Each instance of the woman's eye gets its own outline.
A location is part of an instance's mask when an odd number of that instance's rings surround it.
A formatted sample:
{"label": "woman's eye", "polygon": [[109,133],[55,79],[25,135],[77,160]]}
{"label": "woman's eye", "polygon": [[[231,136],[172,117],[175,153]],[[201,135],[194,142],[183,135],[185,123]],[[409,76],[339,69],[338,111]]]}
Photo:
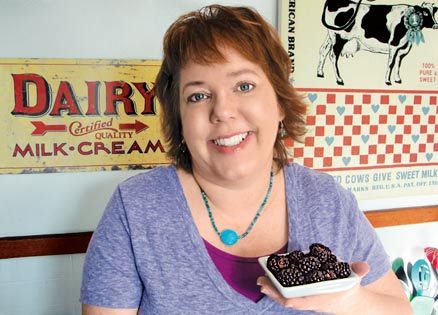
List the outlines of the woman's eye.
{"label": "woman's eye", "polygon": [[241,83],[243,84],[239,84],[238,89],[239,91],[246,92],[252,90],[254,87],[254,85],[249,83]]}
{"label": "woman's eye", "polygon": [[207,95],[206,95],[202,93],[195,93],[191,95],[187,98],[188,102],[198,102],[203,100],[207,98]]}

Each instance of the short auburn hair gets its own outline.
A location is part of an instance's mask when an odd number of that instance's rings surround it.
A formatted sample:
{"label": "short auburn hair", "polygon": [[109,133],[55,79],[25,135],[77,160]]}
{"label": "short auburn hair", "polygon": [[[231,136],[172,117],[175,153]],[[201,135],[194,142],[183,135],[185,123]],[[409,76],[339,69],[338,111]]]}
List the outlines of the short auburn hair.
{"label": "short auburn hair", "polygon": [[261,67],[273,87],[282,112],[285,116],[283,123],[286,135],[282,137],[278,134],[274,146],[274,160],[280,169],[288,163],[288,153],[282,140],[287,137],[299,142],[306,131],[305,124],[305,116],[307,107],[302,98],[294,89],[289,81],[291,66],[288,54],[282,46],[277,32],[256,10],[246,7],[235,7],[216,5],[211,5],[181,16],[171,25],[165,34],[163,42],[163,60],[154,87],[156,95],[162,107],[161,126],[168,146],[167,155],[176,166],[191,172],[192,168],[190,153],[183,142],[182,129],[180,114],[179,83],[181,69],[190,62],[205,64],[219,63],[226,61],[221,52],[221,47],[231,48],[237,51],[245,58]]}

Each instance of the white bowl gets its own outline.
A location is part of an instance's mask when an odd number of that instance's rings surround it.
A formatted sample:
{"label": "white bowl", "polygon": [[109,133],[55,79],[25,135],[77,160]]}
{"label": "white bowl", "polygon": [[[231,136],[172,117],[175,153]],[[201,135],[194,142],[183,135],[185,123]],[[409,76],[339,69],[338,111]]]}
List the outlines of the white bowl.
{"label": "white bowl", "polygon": [[267,267],[267,260],[269,256],[265,256],[258,259],[260,264],[266,273],[266,274],[271,281],[283,297],[287,298],[300,297],[332,293],[344,291],[350,289],[356,285],[360,280],[359,276],[352,271],[350,276],[346,278],[332,280],[328,280],[320,282],[289,287],[283,287],[278,281],[272,273]]}

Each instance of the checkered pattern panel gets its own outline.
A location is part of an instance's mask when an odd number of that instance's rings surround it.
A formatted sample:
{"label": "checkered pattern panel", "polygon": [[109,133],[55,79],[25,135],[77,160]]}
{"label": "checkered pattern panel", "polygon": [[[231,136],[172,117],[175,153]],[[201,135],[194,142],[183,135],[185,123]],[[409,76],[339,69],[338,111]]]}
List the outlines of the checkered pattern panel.
{"label": "checkered pattern panel", "polygon": [[308,132],[304,138],[304,143],[298,143],[288,139],[284,142],[289,149],[294,161],[312,168],[324,170],[377,167],[414,164],[419,165],[431,164],[438,161],[438,113],[437,94],[418,94],[372,93],[306,92],[310,104],[310,108],[307,120]]}

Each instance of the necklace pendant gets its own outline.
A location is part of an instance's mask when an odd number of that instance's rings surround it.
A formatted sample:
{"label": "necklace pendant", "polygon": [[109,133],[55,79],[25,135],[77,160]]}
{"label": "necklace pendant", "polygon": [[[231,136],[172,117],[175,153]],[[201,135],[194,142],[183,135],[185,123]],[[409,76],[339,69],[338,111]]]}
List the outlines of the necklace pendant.
{"label": "necklace pendant", "polygon": [[217,235],[219,236],[222,243],[228,246],[232,246],[236,244],[239,239],[242,239],[248,235],[257,221],[261,214],[267,202],[271,192],[273,181],[274,175],[272,170],[270,174],[269,185],[266,194],[262,203],[256,213],[256,214],[244,233],[239,236],[234,230],[230,229],[226,229],[220,232],[216,225],[206,194],[200,186],[201,194],[202,198],[205,206],[208,213],[209,218],[213,228]]}
{"label": "necklace pendant", "polygon": [[223,230],[220,234],[220,238],[222,242],[223,243],[228,246],[232,246],[237,243],[237,242],[239,238],[238,234],[233,230],[229,229],[225,229],[227,230]]}

